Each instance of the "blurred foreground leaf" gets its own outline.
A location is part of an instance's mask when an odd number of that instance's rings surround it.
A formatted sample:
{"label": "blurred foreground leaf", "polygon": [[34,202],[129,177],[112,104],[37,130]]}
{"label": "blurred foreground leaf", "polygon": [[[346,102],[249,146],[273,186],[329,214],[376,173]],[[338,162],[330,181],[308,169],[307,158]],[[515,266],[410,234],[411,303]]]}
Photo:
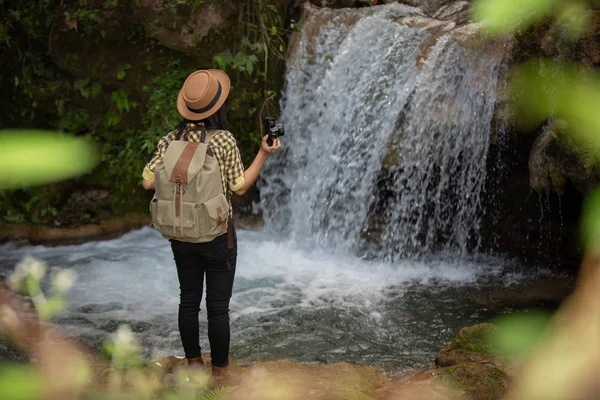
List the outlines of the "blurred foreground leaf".
{"label": "blurred foreground leaf", "polygon": [[475,20],[483,22],[489,33],[494,34],[499,34],[512,32],[528,26],[545,18],[553,9],[558,1],[554,0],[477,0],[473,9],[473,16]]}
{"label": "blurred foreground leaf", "polygon": [[583,240],[585,246],[585,250],[588,252],[597,254],[600,250],[600,188],[597,188],[586,200],[584,205],[583,216],[581,222],[581,228]]}
{"label": "blurred foreground leaf", "polygon": [[12,364],[9,366],[4,366],[0,367],[0,399],[7,400],[29,400],[41,398],[43,393],[40,374],[38,370],[33,367]]}
{"label": "blurred foreground leaf", "polygon": [[0,189],[9,189],[48,183],[74,177],[90,171],[97,164],[97,158],[95,150],[92,144],[83,139],[71,137],[65,135],[36,130],[6,130],[0,132]]}
{"label": "blurred foreground leaf", "polygon": [[550,314],[537,311],[538,312],[519,313],[504,315],[498,318],[494,322],[499,328],[491,335],[490,340],[492,347],[503,354],[511,356],[526,356],[538,342],[549,323],[551,318]]}
{"label": "blurred foreground leaf", "polygon": [[569,65],[560,64],[549,60],[530,62],[518,67],[513,75],[511,84],[517,110],[520,110],[518,117],[523,122],[530,126],[536,126],[542,124],[550,117],[558,117],[567,121],[574,140],[589,150],[600,149],[600,94],[600,75],[594,72],[581,70]]}

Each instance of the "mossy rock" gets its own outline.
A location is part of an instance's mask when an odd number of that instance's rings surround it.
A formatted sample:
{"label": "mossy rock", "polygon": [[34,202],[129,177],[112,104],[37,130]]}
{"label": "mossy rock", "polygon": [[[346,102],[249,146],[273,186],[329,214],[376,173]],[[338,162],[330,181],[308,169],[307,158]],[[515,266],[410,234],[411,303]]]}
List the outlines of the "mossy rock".
{"label": "mossy rock", "polygon": [[510,380],[509,375],[496,365],[489,363],[470,363],[453,366],[445,369],[436,376],[436,380],[450,385],[459,391],[467,395],[469,399],[478,400],[492,400],[501,399],[506,393]]}
{"label": "mossy rock", "polygon": [[471,362],[478,362],[487,360],[494,356],[494,352],[489,342],[490,335],[494,333],[497,327],[490,323],[482,323],[474,326],[463,328],[451,342],[451,343],[439,352],[436,358],[435,363],[440,366],[451,366]]}

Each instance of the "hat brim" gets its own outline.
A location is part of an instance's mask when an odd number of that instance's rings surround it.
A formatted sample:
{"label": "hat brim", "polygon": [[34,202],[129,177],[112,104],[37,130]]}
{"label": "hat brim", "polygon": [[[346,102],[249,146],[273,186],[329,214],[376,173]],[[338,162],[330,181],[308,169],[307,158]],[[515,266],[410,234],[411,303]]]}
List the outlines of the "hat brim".
{"label": "hat brim", "polygon": [[208,70],[220,83],[222,88],[222,92],[216,104],[209,110],[203,113],[195,113],[188,108],[183,97],[183,88],[179,91],[177,102],[177,109],[180,115],[187,120],[196,121],[202,120],[212,115],[222,107],[228,97],[231,86],[229,76],[223,71],[215,69],[210,69]]}

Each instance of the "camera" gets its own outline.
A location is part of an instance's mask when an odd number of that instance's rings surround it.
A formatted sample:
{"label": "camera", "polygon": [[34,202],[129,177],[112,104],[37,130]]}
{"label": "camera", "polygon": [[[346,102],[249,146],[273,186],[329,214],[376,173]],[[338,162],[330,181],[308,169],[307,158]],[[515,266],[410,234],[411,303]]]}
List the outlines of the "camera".
{"label": "camera", "polygon": [[274,140],[280,136],[284,136],[285,131],[283,125],[279,123],[273,118],[268,117],[264,117],[263,119],[264,135],[268,135],[267,141],[267,145],[272,146]]}

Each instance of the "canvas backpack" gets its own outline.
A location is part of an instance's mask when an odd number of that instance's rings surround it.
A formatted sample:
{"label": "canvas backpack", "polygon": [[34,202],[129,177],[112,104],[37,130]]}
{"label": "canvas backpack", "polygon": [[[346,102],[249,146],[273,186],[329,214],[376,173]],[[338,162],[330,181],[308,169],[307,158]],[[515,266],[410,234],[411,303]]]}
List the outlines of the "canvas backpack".
{"label": "canvas backpack", "polygon": [[229,202],[223,191],[220,167],[217,159],[208,145],[210,138],[219,131],[206,132],[203,128],[200,142],[193,142],[178,140],[170,141],[162,160],[155,168],[155,193],[150,205],[153,226],[166,238],[186,242],[198,243],[209,242],[228,231]]}

